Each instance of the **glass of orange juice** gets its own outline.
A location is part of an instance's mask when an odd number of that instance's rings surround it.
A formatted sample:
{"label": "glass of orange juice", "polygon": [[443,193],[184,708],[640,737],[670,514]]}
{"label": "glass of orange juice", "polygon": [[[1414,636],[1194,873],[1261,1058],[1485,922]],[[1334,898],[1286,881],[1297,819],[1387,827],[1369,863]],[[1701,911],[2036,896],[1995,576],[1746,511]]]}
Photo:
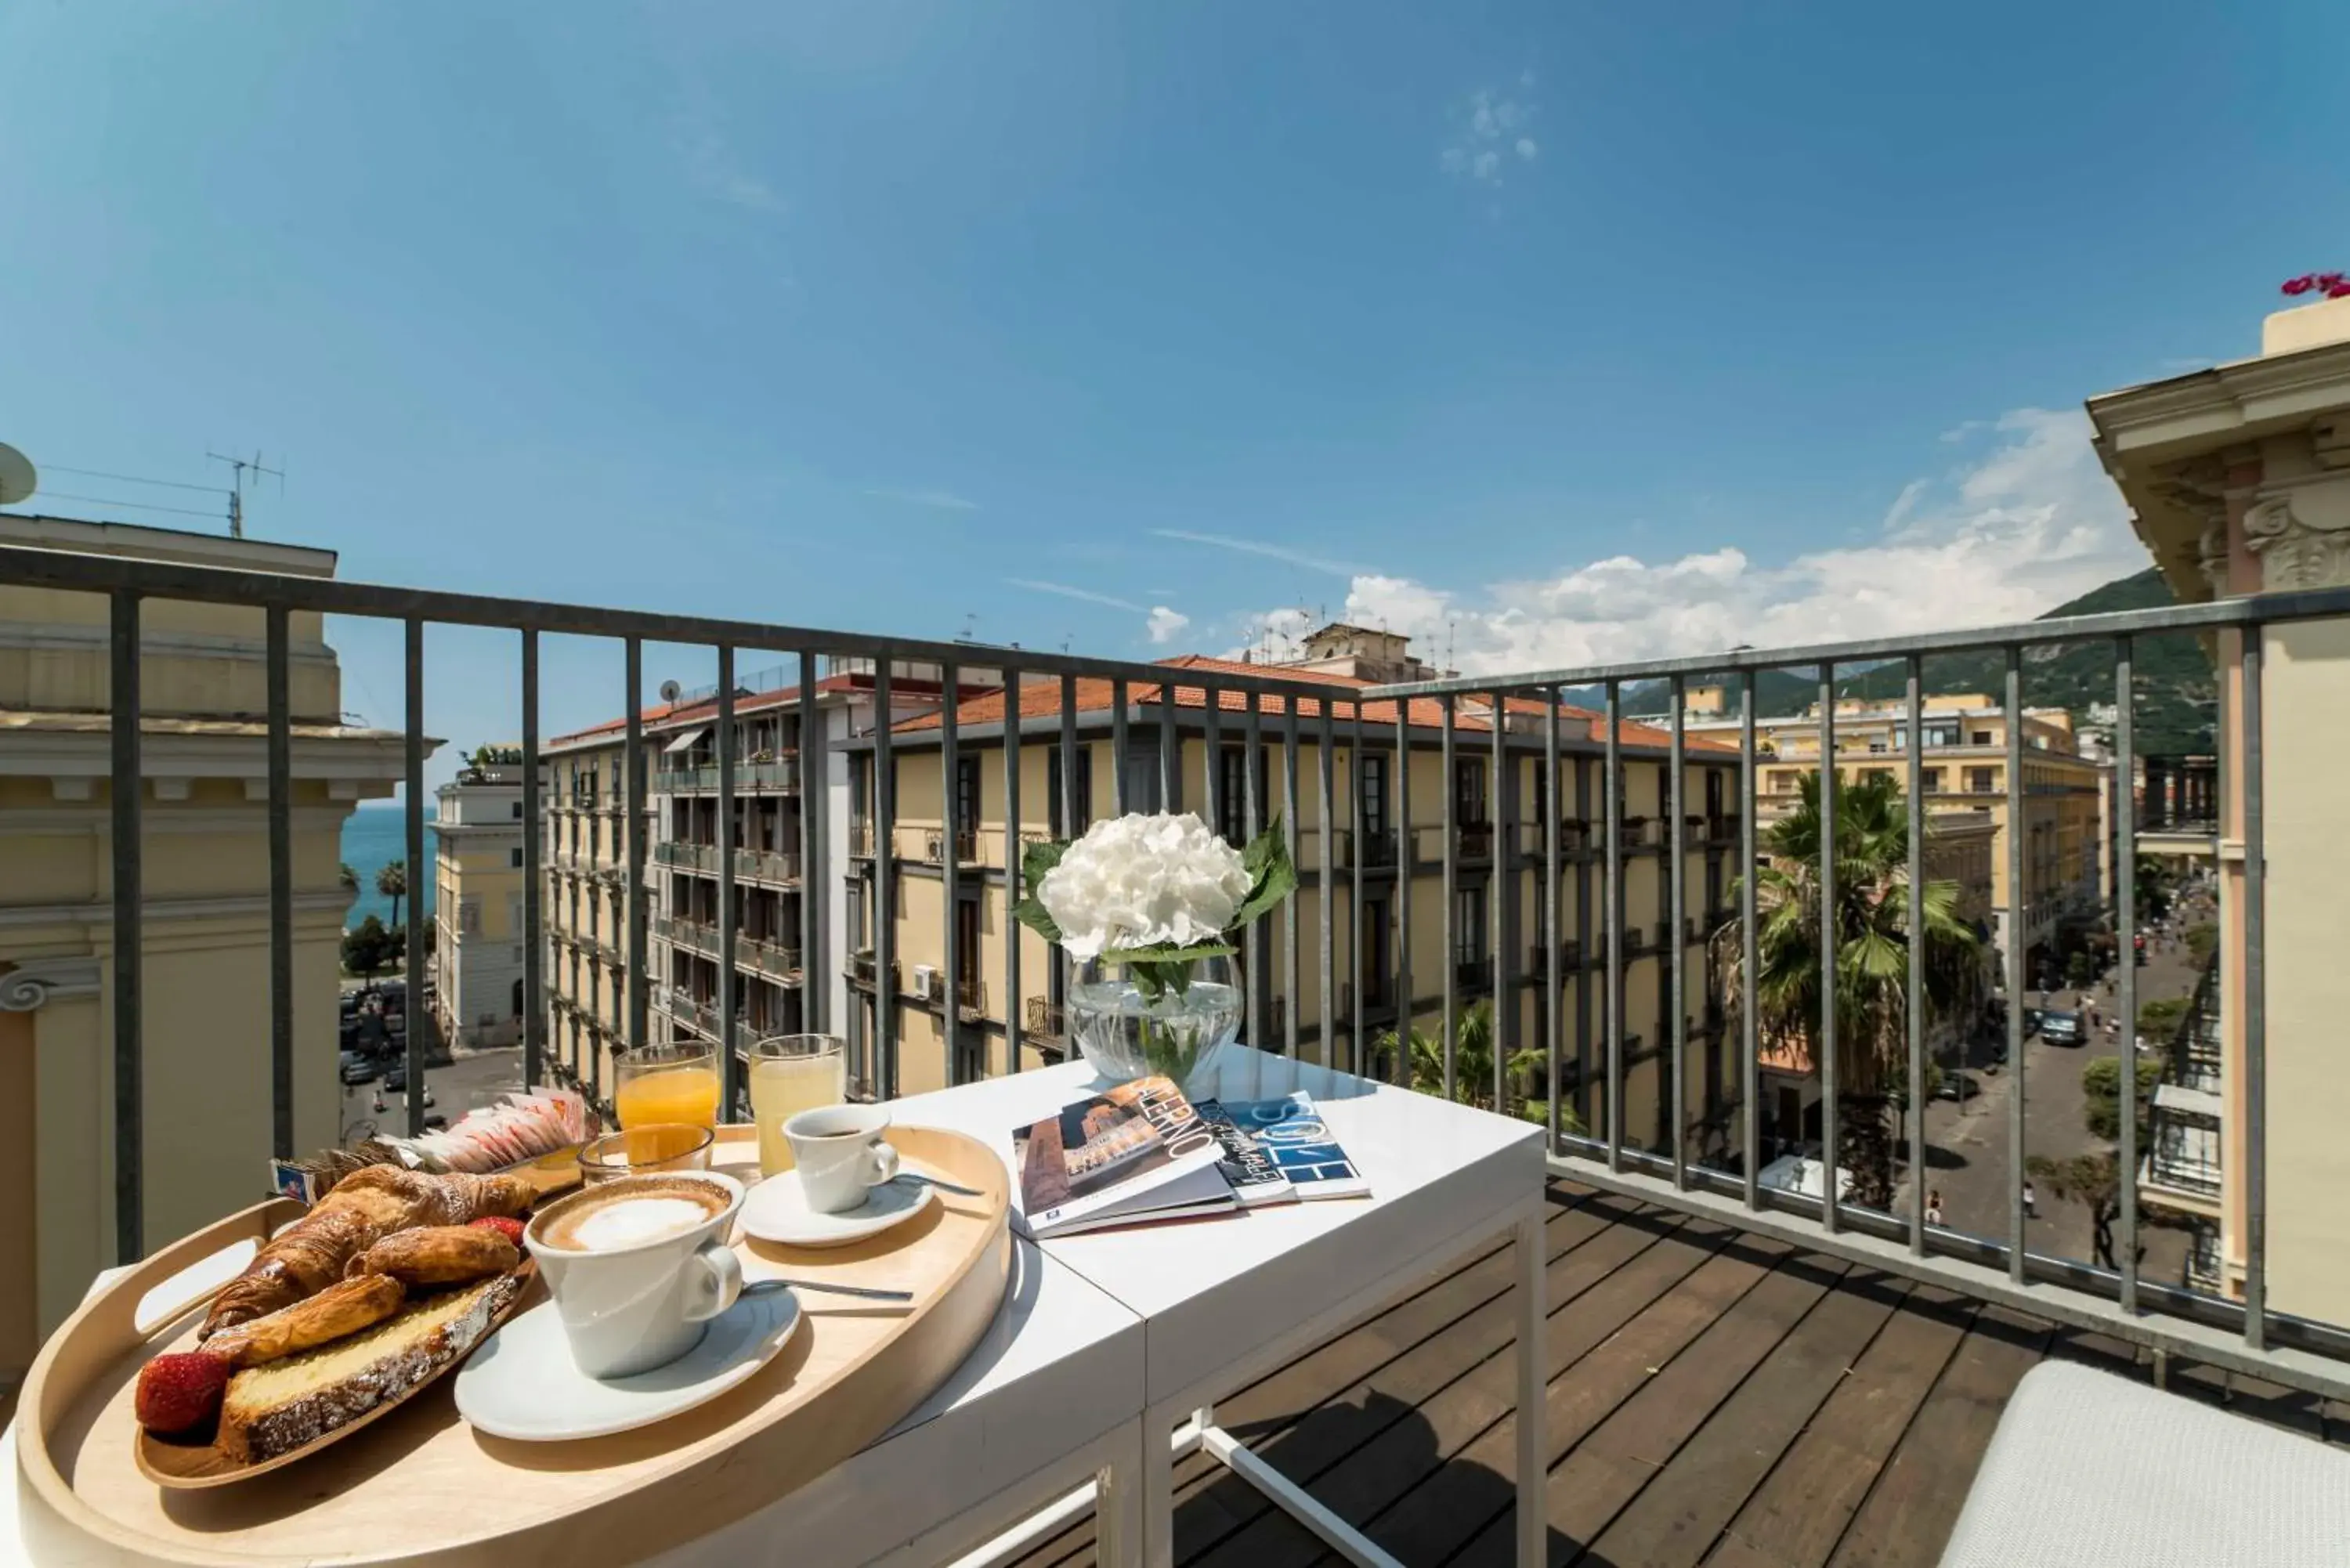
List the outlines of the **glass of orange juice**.
{"label": "glass of orange juice", "polygon": [[681,1124],[711,1128],[716,1125],[722,1086],[714,1048],[702,1044],[644,1047],[618,1059],[614,1106],[622,1128],[660,1124]]}

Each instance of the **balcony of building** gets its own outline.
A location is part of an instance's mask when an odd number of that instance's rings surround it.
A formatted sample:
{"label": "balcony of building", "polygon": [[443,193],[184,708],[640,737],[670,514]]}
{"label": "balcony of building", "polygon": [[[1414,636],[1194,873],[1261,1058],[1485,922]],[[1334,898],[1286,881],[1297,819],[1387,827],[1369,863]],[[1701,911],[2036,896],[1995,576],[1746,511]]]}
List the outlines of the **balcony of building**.
{"label": "balcony of building", "polygon": [[[2334,1401],[2350,1396],[2350,1338],[2339,1318],[2219,1282],[2239,1250],[2199,1236],[2178,1277],[2142,1267],[2126,1230],[2107,1259],[2054,1228],[2059,1199],[2024,1217],[2024,1147],[1955,1141],[1929,1152],[1919,1116],[1893,1128],[1894,1187],[1883,1208],[1761,1184],[1770,1155],[1820,1138],[1831,1170],[1852,1147],[1843,1117],[1877,1113],[1798,1042],[1765,1041],[1752,1056],[1704,997],[1692,929],[1649,906],[1602,911],[1557,957],[1608,1004],[1495,1016],[1495,1052],[1548,1054],[1575,1116],[1547,1123],[1546,1517],[1555,1560],[1597,1563],[1933,1563],[2011,1390],[2041,1359],[2085,1359],[2324,1437],[2349,1438]],[[1508,1362],[1510,1262],[1499,1253],[1446,1269],[1307,1345],[1299,1358],[1219,1404],[1218,1418],[1255,1453],[1403,1563],[1474,1563],[1507,1557],[1518,1387]],[[137,563],[0,548],[0,576],[87,591],[219,598],[475,625],[510,625],[500,601],[175,567],[151,582]],[[840,952],[856,1018],[893,1020],[923,1004],[975,1025],[985,1019],[995,975],[963,972],[959,986],[856,942],[858,930],[889,931],[897,912],[846,864],[833,867],[854,925],[839,931],[834,897],[806,898],[801,949],[775,945],[775,960]],[[1177,1559],[1188,1563],[1318,1563],[1327,1549],[1201,1454],[1178,1469]],[[1423,946],[1411,1022],[1422,1027],[1549,970],[1552,950],[1510,923],[1455,947]],[[598,937],[571,932],[558,963],[583,952],[611,967],[582,1002],[553,1002],[532,1021],[521,1072],[533,1084],[588,1071],[549,1060],[548,1018],[607,1047],[629,1044],[614,1023],[665,979]],[[2149,1106],[2148,1146],[2119,1167],[2189,1189],[2199,1155],[2156,1124],[2201,1108],[2228,1046],[2208,1028],[2192,1033]],[[99,1124],[122,1179],[112,1220],[121,1258],[142,1252],[141,1193],[180,1173],[147,1166],[149,1104],[118,1075]],[[1929,645],[1893,639],[1793,657],[1755,650],[1525,678],[1523,690],[1786,664],[1898,659]],[[1992,649],[2259,623],[2254,600],[1984,633]],[[1994,1214],[1928,1223],[1923,1177],[1948,1181],[1930,1154],[1958,1152],[1992,1190]],[[1366,994],[1334,984],[1318,1058],[1338,1071],[1367,1064]],[[163,1017],[133,958],[115,978],[112,1061],[147,1059],[140,1005]],[[1009,649],[987,652],[1029,675],[1107,674],[1142,687],[1157,669]],[[680,618],[568,609],[552,629],[676,640]],[[701,920],[663,914],[655,936],[743,969],[745,950]],[[121,952],[139,954],[144,928],[137,856],[111,867]],[[1221,705],[1288,690],[1279,673],[1192,673]],[[1472,886],[1555,893],[1538,860],[1485,867]],[[719,1023],[708,995],[672,988],[658,997],[671,1020],[705,1033]],[[1461,1073],[1462,1093],[1498,1094],[1497,1112],[1540,1117],[1520,1091]],[[1457,900],[1424,897],[1401,940],[1460,916]],[[2304,1154],[2278,1125],[2245,1144],[2247,1161]],[[1030,1560],[1058,1564],[1091,1551],[1081,1523]],[[2290,614],[2350,616],[2350,595],[2303,594]],[[1038,1037],[1061,1039],[1065,1019],[1022,998],[1022,1020]],[[898,1097],[887,1053],[857,1069],[879,1099]],[[909,641],[890,656],[971,661],[972,649]],[[145,796],[126,772],[117,819],[136,834]],[[1486,824],[1461,824],[1449,845],[1455,871],[1471,854]],[[831,986],[807,987],[811,1027],[849,1027],[825,1012]],[[1442,681],[1382,689],[1388,701],[1478,686]],[[252,1091],[295,1104],[291,1072],[256,1081]],[[547,984],[540,930],[526,936],[533,988]],[[861,842],[892,843],[886,794]],[[2212,1114],[2223,1131],[2259,1107],[2222,1101]],[[1660,842],[1665,822],[1625,817],[1619,798],[1608,812]],[[1343,958],[1323,947],[1299,967],[1318,977]],[[1361,929],[1362,888],[1331,889]],[[1833,1033],[1842,987],[1828,987],[1823,1035]],[[2302,1051],[2282,1030],[2247,1048]],[[279,912],[270,940],[293,942],[291,912]],[[1741,812],[1753,812],[1755,779],[1740,775]],[[941,899],[940,952],[958,939]],[[269,1000],[289,1030],[297,997]],[[806,628],[775,628],[775,639],[805,646]],[[1448,858],[1441,826],[1416,833]],[[1783,1090],[1797,1126],[1774,1127]],[[1285,1038],[1288,1007],[1263,1008]],[[2013,1098],[2019,1128],[2039,1100]],[[1438,1045],[1457,1069],[1458,1036]]]}
{"label": "balcony of building", "polygon": [[[735,793],[739,796],[761,794],[798,794],[801,774],[797,751],[786,750],[779,753],[757,753],[737,762],[733,770]],[[652,790],[662,794],[714,794],[719,789],[720,771],[714,762],[660,766],[653,775]]]}

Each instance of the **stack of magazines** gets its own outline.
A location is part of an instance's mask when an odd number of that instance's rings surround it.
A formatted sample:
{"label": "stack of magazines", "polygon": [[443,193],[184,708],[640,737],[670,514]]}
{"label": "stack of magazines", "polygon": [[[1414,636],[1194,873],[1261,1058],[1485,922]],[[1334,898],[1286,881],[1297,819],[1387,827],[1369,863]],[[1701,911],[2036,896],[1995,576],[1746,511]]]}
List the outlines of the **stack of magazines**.
{"label": "stack of magazines", "polygon": [[1014,1133],[1024,1229],[1039,1239],[1109,1227],[1212,1214],[1282,1202],[1367,1195],[1369,1184],[1331,1134],[1309,1095],[1302,1090],[1280,1098],[1229,1104],[1208,1098],[1192,1104],[1169,1078],[1153,1076],[1108,1088]]}

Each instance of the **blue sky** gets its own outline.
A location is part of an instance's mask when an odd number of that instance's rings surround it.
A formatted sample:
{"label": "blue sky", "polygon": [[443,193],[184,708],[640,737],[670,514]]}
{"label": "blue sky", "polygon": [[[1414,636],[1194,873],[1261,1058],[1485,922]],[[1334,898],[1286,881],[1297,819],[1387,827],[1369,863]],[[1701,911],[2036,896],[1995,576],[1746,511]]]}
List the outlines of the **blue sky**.
{"label": "blue sky", "polygon": [[[337,548],[350,577],[859,628],[978,637],[1134,657],[1243,646],[1323,610],[1388,621],[1470,670],[2028,615],[2142,562],[2080,438],[2084,396],[2250,351],[2282,277],[2347,264],[2338,81],[2350,16],[2338,5],[88,5],[22,0],[2,8],[0,319],[8,323],[0,435],[47,463],[205,483],[205,450],[260,449],[289,469],[251,508],[254,533]],[[436,633],[428,685],[433,728],[465,743],[515,731],[508,640]],[[621,701],[617,652],[564,646],[549,650],[549,727],[607,717]],[[397,634],[338,622],[352,710],[398,721]],[[50,510],[205,527],[201,520],[55,498],[203,499],[49,472]],[[708,680],[707,658],[655,649],[647,679]]]}

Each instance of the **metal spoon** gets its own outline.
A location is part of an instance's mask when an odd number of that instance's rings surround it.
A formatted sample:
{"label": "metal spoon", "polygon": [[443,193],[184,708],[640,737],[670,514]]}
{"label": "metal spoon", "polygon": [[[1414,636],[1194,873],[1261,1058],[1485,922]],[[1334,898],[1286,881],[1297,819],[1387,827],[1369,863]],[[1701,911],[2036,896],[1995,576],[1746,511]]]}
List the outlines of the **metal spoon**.
{"label": "metal spoon", "polygon": [[909,1181],[936,1188],[943,1191],[968,1197],[983,1197],[983,1193],[976,1189],[913,1171],[902,1170],[892,1180]]}
{"label": "metal spoon", "polygon": [[910,1303],[914,1299],[912,1293],[808,1280],[767,1278],[745,1283],[740,1293],[743,1295],[762,1294],[785,1289],[807,1290],[889,1302]]}

